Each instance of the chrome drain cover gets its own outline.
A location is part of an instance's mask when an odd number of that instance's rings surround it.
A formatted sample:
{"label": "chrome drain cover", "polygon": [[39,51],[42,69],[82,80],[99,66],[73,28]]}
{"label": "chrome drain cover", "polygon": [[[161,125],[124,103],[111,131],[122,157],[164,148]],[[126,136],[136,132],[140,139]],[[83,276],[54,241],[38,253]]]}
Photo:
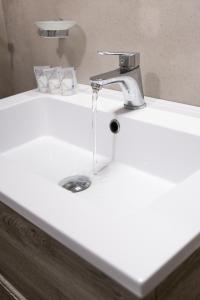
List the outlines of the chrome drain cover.
{"label": "chrome drain cover", "polygon": [[76,175],[74,176],[68,177],[62,180],[59,184],[65,189],[70,191],[74,193],[80,192],[89,188],[91,184],[91,180],[86,176],[82,175]]}

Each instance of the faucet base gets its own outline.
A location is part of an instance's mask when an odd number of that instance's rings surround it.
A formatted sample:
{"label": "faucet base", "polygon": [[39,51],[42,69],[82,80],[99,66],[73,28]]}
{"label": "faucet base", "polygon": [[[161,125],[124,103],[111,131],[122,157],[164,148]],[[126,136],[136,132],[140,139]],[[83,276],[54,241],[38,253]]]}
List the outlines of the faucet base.
{"label": "faucet base", "polygon": [[141,109],[145,107],[146,107],[146,103],[143,104],[139,106],[134,106],[130,104],[124,104],[124,108],[130,110],[136,110]]}

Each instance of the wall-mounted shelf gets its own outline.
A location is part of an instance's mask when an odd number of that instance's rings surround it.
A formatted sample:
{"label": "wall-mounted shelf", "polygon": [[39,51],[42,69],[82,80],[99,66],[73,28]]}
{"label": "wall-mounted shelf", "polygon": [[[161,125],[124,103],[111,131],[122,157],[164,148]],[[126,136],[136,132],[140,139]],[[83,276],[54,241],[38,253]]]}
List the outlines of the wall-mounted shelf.
{"label": "wall-mounted shelf", "polygon": [[75,25],[76,23],[75,21],[71,20],[59,20],[57,21],[42,21],[36,22],[36,25],[39,29],[39,34],[41,37],[50,38],[66,38],[69,34],[69,29]]}

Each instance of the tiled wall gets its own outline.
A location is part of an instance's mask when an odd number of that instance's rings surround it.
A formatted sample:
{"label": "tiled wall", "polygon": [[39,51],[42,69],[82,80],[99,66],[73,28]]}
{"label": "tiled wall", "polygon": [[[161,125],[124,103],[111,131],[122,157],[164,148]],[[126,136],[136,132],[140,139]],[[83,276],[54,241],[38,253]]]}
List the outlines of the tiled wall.
{"label": "tiled wall", "polygon": [[[88,83],[89,76],[104,71],[115,68],[118,64],[117,57],[97,57],[97,49],[116,50],[135,50],[141,52],[141,63],[145,93],[147,95],[196,105],[200,105],[200,0],[194,0],[2,0],[6,21],[9,42],[10,60],[12,71],[14,93],[33,88],[35,84],[32,69],[33,65],[50,64],[74,65],[77,69],[79,82]],[[38,37],[36,28],[33,23],[37,20],[55,19],[60,17],[77,20],[77,26],[72,29],[69,38],[65,40],[45,40]]]}

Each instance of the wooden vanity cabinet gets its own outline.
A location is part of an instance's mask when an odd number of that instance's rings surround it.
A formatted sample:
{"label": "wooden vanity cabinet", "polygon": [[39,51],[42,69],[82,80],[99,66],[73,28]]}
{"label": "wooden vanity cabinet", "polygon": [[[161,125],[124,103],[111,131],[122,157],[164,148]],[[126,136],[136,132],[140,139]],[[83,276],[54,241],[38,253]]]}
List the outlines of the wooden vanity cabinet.
{"label": "wooden vanity cabinet", "polygon": [[[19,300],[123,300],[139,300],[133,294],[71,251],[21,216],[0,202],[0,274],[25,298],[21,299],[13,298]],[[149,295],[144,300],[200,300],[200,251],[197,251]],[[9,300],[13,299],[11,295],[0,285],[0,300]]]}
{"label": "wooden vanity cabinet", "polygon": [[0,285],[0,299],[3,300],[15,300],[14,296],[13,298],[13,295],[10,294],[4,287]]}

